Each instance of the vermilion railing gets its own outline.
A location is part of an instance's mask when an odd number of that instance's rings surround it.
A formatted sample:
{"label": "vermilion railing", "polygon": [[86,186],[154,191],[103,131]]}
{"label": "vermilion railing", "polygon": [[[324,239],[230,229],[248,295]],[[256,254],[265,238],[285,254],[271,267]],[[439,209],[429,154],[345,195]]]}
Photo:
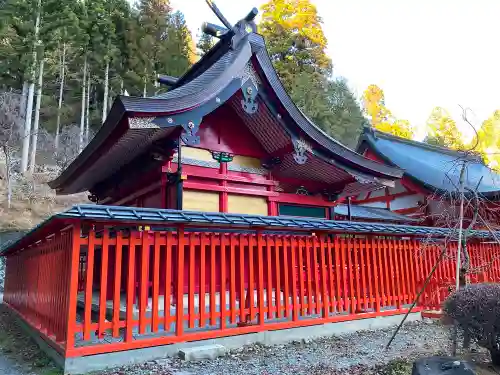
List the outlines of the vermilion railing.
{"label": "vermilion railing", "polygon": [[[326,233],[310,233],[242,231],[177,226],[140,231],[135,227],[106,227],[101,223],[99,227],[75,225],[20,252],[8,256],[5,295],[5,301],[67,357],[78,356],[255,332],[405,313],[443,250],[440,246],[421,243],[414,239],[343,235]],[[439,309],[443,301],[453,288],[455,275],[455,260],[447,255],[440,264],[430,284],[420,299],[417,309]],[[470,282],[500,281],[500,263],[494,256],[500,249],[496,244],[472,244],[468,247],[474,272]],[[447,254],[456,254],[456,245],[448,245]]]}
{"label": "vermilion railing", "polygon": [[63,352],[63,344],[66,340],[68,331],[68,321],[67,317],[70,295],[70,289],[69,285],[71,269],[72,230],[67,230],[56,233],[33,245],[24,251],[13,254],[7,257],[5,281],[4,302],[22,316],[26,322],[39,331],[59,352]]}

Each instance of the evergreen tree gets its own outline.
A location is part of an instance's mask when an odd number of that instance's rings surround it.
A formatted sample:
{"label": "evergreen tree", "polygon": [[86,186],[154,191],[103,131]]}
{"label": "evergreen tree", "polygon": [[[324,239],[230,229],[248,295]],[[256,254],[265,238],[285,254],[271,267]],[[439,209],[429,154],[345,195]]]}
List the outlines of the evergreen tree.
{"label": "evergreen tree", "polygon": [[[84,142],[92,132],[90,128],[100,126],[107,112],[113,96],[123,93],[125,89],[132,94],[139,95],[143,93],[145,84],[148,95],[154,95],[157,89],[153,86],[158,73],[181,76],[197,58],[195,45],[182,14],[172,12],[168,0],[142,0],[134,10],[128,0],[90,0],[86,1],[62,0],[0,0],[0,90],[23,92],[20,108],[25,110],[28,96],[35,116],[32,125],[57,134],[67,125],[80,124],[80,148],[84,147]],[[31,134],[36,144],[36,137],[30,129],[27,137],[20,136],[20,141],[29,140]],[[33,148],[27,154],[33,159],[37,149]],[[24,116],[31,121],[33,116]],[[36,34],[37,18],[39,27]],[[42,83],[35,87],[35,82]]]}
{"label": "evergreen tree", "polygon": [[[30,77],[29,70],[33,63],[33,58],[32,54],[35,41],[34,33],[37,3],[36,0],[6,0],[0,9],[0,78],[3,86],[20,90],[24,81]],[[35,77],[31,77],[33,82]]]}
{"label": "evergreen tree", "polygon": [[274,66],[279,76],[291,98],[306,115],[329,135],[349,146],[354,146],[363,125],[364,120],[359,106],[344,79],[332,79],[332,62],[326,53],[327,41],[322,29],[322,21],[318,14],[315,6],[308,0],[271,0],[262,7],[263,12],[261,21],[259,25],[259,32],[265,37],[266,45]]}
{"label": "evergreen tree", "polygon": [[359,136],[366,123],[366,120],[358,103],[352,92],[351,92],[345,79],[339,78],[328,83],[327,99],[329,104],[328,116],[325,122],[324,130],[328,133],[332,134],[337,139],[341,141],[346,145],[351,147],[355,147]]}
{"label": "evergreen tree", "polygon": [[140,58],[136,60],[135,71],[139,72],[142,67],[143,96],[147,96],[158,92],[155,87],[156,78],[158,74],[164,74],[174,76],[180,76],[188,69],[191,64],[190,59],[190,34],[182,14],[178,12],[172,14],[172,9],[168,0],[141,0],[139,3],[139,14],[138,21],[139,29],[137,33],[139,38],[138,46],[141,52]]}
{"label": "evergreen tree", "polygon": [[213,47],[215,43],[214,39],[211,35],[204,33],[202,33],[200,37],[196,46],[197,47],[199,56],[203,56],[204,55]]}
{"label": "evergreen tree", "polygon": [[[168,25],[168,33],[165,41],[163,47],[168,56],[168,60],[163,62],[165,64],[162,68],[168,71],[166,74],[173,76],[178,77],[185,73],[189,68],[193,61],[192,52],[193,54],[192,37],[185,20],[184,15],[180,12],[175,12],[170,17]],[[161,71],[157,71],[158,73],[165,74]]]}

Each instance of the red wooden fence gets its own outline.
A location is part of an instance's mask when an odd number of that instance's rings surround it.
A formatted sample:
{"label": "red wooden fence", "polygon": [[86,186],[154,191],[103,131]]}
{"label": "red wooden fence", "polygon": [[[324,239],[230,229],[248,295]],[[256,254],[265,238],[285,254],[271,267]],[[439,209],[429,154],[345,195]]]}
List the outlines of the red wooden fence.
{"label": "red wooden fence", "polygon": [[73,239],[72,231],[68,230],[52,235],[21,252],[16,253],[7,257],[5,281],[4,302],[23,317],[26,322],[39,331],[54,348],[62,353],[63,349],[62,342],[66,341],[68,333],[68,321],[67,316],[70,297],[71,252]]}
{"label": "red wooden fence", "polygon": [[[86,355],[254,332],[405,313],[443,250],[438,245],[425,245],[414,239],[342,236],[325,233],[299,235],[286,233],[270,234],[256,232],[202,232],[180,226],[171,231],[134,231],[114,229],[87,230],[83,236],[77,224],[7,258],[5,301],[67,357]],[[449,245],[445,256],[419,303],[417,309],[438,309],[454,286],[456,245]],[[496,244],[470,243],[469,250],[473,272],[471,282],[500,281],[500,262],[495,257],[500,249]]]}

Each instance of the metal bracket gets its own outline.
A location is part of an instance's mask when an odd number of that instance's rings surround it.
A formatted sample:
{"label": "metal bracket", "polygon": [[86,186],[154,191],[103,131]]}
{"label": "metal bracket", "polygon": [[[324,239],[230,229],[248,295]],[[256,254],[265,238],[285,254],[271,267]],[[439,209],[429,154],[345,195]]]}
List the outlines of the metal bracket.
{"label": "metal bracket", "polygon": [[293,157],[296,163],[300,165],[301,165],[305,164],[308,158],[306,154],[306,151],[312,152],[312,149],[310,145],[304,140],[300,138],[292,138],[293,145],[294,149]]}
{"label": "metal bracket", "polygon": [[231,153],[224,152],[220,152],[212,151],[212,155],[213,159],[219,162],[231,162],[233,159],[233,155],[229,154]]}
{"label": "metal bracket", "polygon": [[192,145],[190,146],[198,145],[200,142],[200,138],[197,134],[200,126],[201,121],[195,121],[191,120],[186,123],[184,123],[181,125],[184,130],[184,131],[181,135],[181,140],[187,145]]}
{"label": "metal bracket", "polygon": [[339,195],[339,193],[332,192],[326,189],[322,191],[322,193],[325,198],[328,202],[332,202],[337,200]]}
{"label": "metal bracket", "polygon": [[306,196],[310,195],[308,190],[303,186],[300,186],[296,191],[296,195]]}
{"label": "metal bracket", "polygon": [[242,106],[246,113],[253,114],[257,112],[258,107],[258,103],[256,102],[256,98],[258,93],[258,89],[249,78],[242,86],[242,90],[244,98],[241,102]]}

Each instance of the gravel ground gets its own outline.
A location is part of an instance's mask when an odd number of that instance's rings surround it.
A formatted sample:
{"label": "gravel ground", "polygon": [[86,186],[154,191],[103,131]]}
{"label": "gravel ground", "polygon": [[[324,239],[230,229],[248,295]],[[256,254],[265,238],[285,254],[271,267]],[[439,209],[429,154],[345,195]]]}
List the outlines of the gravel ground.
{"label": "gravel ground", "polygon": [[0,375],[62,375],[62,373],[46,356],[39,348],[36,343],[29,338],[21,329],[13,318],[12,314],[0,303]]}
{"label": "gravel ground", "polygon": [[[405,325],[393,342],[389,350],[385,352],[385,347],[394,330],[362,331],[342,336],[296,342],[286,345],[267,347],[260,345],[252,345],[230,352],[226,356],[213,360],[198,362],[188,362],[175,358],[165,358],[141,364],[95,373],[94,375],[272,375],[278,374],[311,375],[411,375],[411,362],[420,357],[450,353],[449,329],[438,323],[417,322]],[[38,348],[13,322],[10,314],[0,304],[0,375],[61,375],[60,371],[40,352]],[[480,350],[478,354],[466,359],[487,365],[490,357]],[[500,373],[488,370],[477,375],[496,375]]]}
{"label": "gravel ground", "polygon": [[198,362],[187,362],[174,358],[167,358],[129,367],[114,370],[103,373],[109,375],[144,375],[148,374],[171,375],[227,375],[300,374],[316,375],[359,374],[372,374],[387,373],[378,371],[382,365],[402,359],[407,362],[426,355],[442,354],[450,350],[449,330],[438,323],[417,322],[404,326],[392,344],[389,350],[385,352],[385,347],[394,329],[359,332],[352,334],[309,341],[295,342],[287,345],[267,347],[260,345],[252,345],[229,353],[224,357],[213,360]]}

